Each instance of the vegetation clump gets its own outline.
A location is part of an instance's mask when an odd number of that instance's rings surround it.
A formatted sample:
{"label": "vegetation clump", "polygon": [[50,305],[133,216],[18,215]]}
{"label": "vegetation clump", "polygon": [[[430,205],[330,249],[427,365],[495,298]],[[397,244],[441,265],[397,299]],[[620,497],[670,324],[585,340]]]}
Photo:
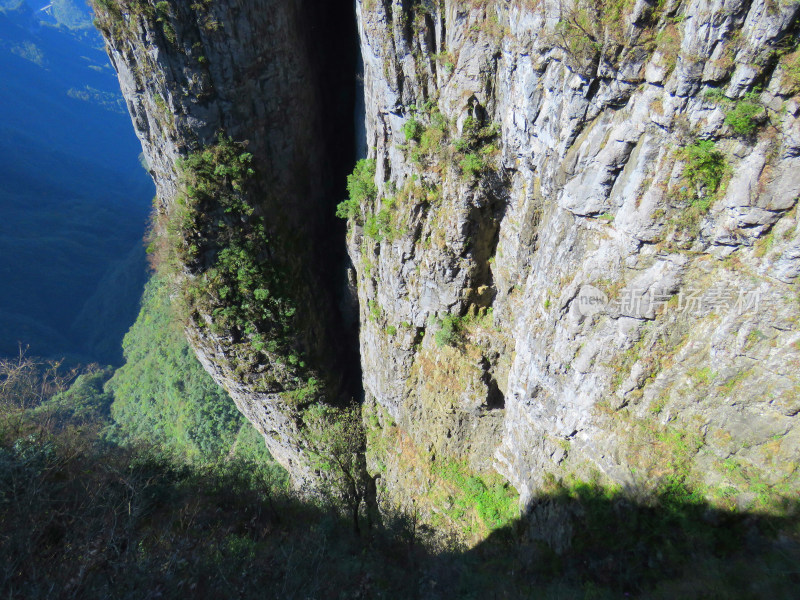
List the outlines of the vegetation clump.
{"label": "vegetation clump", "polygon": [[730,126],[733,131],[738,134],[747,136],[755,132],[759,124],[758,117],[764,114],[764,109],[760,102],[759,94],[750,91],[745,97],[734,104],[733,108],[726,112],[725,123]]}
{"label": "vegetation clump", "polygon": [[462,342],[467,334],[475,328],[493,329],[493,309],[484,307],[478,308],[472,305],[468,314],[461,316],[449,314],[441,318],[430,318],[431,324],[438,327],[434,337],[437,347],[456,346]]}
{"label": "vegetation clump", "polygon": [[[174,44],[178,41],[176,32],[171,21],[174,17],[172,0],[90,0],[96,16],[95,25],[104,32],[113,33],[114,37],[127,37],[126,20],[130,16],[143,17],[154,23],[160,24],[165,37],[169,43]],[[199,24],[203,26],[207,31],[216,31],[220,25],[208,13],[212,0],[193,0],[191,7],[198,19]]]}
{"label": "vegetation clump", "polygon": [[[433,473],[443,481],[449,493],[449,507],[446,511],[449,517],[458,522],[466,523],[467,530],[464,532],[468,538],[477,533],[485,535],[490,532],[505,527],[519,517],[519,497],[516,491],[501,477],[494,473],[481,475],[473,472],[464,461],[452,461],[434,462]],[[479,522],[470,522],[466,517],[473,510],[476,514]]]}
{"label": "vegetation clump", "polygon": [[366,220],[364,226],[364,234],[368,237],[378,242],[382,241],[391,235],[392,230],[391,225],[391,218],[388,210],[385,208],[379,211],[375,214],[369,215]]}
{"label": "vegetation clump", "polygon": [[589,0],[574,3],[565,13],[556,26],[555,43],[563,49],[572,68],[586,77],[593,76],[599,63],[604,62],[615,66],[621,55],[624,48],[637,43],[645,29],[658,23],[664,8],[663,3],[658,3],[631,26],[627,19],[635,5],[634,0]]}
{"label": "vegetation clump", "polygon": [[461,328],[461,321],[460,317],[453,315],[445,315],[443,318],[435,320],[439,328],[434,335],[434,339],[436,343],[437,347],[450,346],[454,346],[460,340]]}
{"label": "vegetation clump", "polygon": [[800,89],[800,48],[795,47],[793,51],[783,56],[781,62],[781,66],[783,74],[783,82],[786,86],[789,92],[796,94]]}
{"label": "vegetation clump", "polygon": [[424,125],[415,118],[413,116],[404,124],[403,129],[406,141],[419,141],[425,130]]}
{"label": "vegetation clump", "polygon": [[279,392],[307,387],[309,378],[318,376],[308,368],[296,334],[298,330],[295,278],[284,258],[290,253],[282,246],[281,239],[269,231],[265,217],[250,203],[258,186],[257,174],[252,166],[252,155],[239,143],[220,135],[216,144],[190,154],[177,165],[181,175],[180,191],[173,205],[157,220],[151,248],[156,266],[177,275],[180,289],[179,302],[183,318],[190,320],[201,335],[206,332],[229,339],[234,347],[233,356],[244,369],[264,359],[272,366],[256,383],[259,389]]}
{"label": "vegetation clump", "polygon": [[95,23],[101,30],[113,33],[115,37],[125,35],[125,15],[142,16],[152,20],[161,19],[168,15],[170,7],[168,2],[164,1],[152,4],[147,0],[91,0],[96,16]]}
{"label": "vegetation clump", "polygon": [[161,24],[163,33],[165,37],[171,44],[175,44],[177,41],[176,31],[170,21],[171,17],[171,5],[165,0],[161,0],[154,5],[156,21]]}
{"label": "vegetation clump", "polygon": [[464,155],[464,156],[459,163],[459,167],[465,178],[472,179],[478,175],[484,170],[486,166],[485,162],[479,154],[475,153],[469,153]]}
{"label": "vegetation clump", "polygon": [[726,157],[712,140],[698,140],[680,151],[678,155],[685,163],[683,175],[677,197],[685,205],[670,221],[674,231],[682,234],[687,244],[698,235],[701,220],[724,191],[726,178],[730,171]]}
{"label": "vegetation clump", "polygon": [[760,99],[760,94],[756,91],[749,92],[739,100],[731,100],[725,96],[720,88],[711,88],[705,92],[705,98],[723,107],[725,114],[724,123],[728,125],[735,134],[743,136],[750,136],[756,131],[763,119],[764,109]]}
{"label": "vegetation clump", "polygon": [[357,162],[353,172],[347,179],[347,185],[349,197],[338,205],[336,214],[340,218],[347,219],[363,225],[363,232],[366,237],[378,242],[393,239],[398,232],[392,214],[397,200],[393,197],[383,199],[381,207],[377,208],[378,189],[375,183],[376,163],[374,159],[362,159]]}
{"label": "vegetation clump", "polygon": [[469,116],[464,120],[461,138],[454,141],[453,146],[457,153],[459,169],[465,181],[472,181],[480,175],[484,173],[488,166],[488,159],[498,153],[498,148],[494,142],[499,135],[499,126],[494,123],[484,126],[474,116]]}
{"label": "vegetation clump", "polygon": [[403,146],[412,162],[422,167],[428,167],[440,174],[444,165],[451,165],[456,167],[465,182],[472,182],[485,172],[489,165],[489,159],[496,154],[498,149],[494,142],[499,134],[499,127],[495,124],[483,126],[480,119],[468,114],[463,123],[461,137],[455,138],[451,133],[451,124],[433,102],[427,102],[421,107],[409,106],[412,116],[405,124],[403,129],[407,144]]}
{"label": "vegetation clump", "polygon": [[378,191],[374,181],[376,172],[376,161],[372,159],[362,159],[357,162],[353,171],[347,178],[347,188],[349,197],[337,206],[337,217],[345,219],[352,219],[362,223],[367,205],[376,199]]}
{"label": "vegetation clump", "polygon": [[[421,165],[435,157],[441,158],[447,147],[446,141],[449,135],[449,122],[433,103],[427,103],[419,109],[416,105],[409,106],[412,116],[404,126],[404,131],[409,150],[409,156],[413,162]],[[422,120],[427,121],[426,125]]]}
{"label": "vegetation clump", "polygon": [[724,154],[719,150],[714,142],[710,140],[698,140],[686,148],[683,153],[686,163],[684,171],[684,177],[692,189],[692,204],[700,206],[704,211],[708,210],[713,199],[720,190],[723,179],[728,171],[727,161]]}
{"label": "vegetation clump", "polygon": [[361,416],[361,407],[355,403],[345,407],[335,407],[319,403],[311,406],[304,412],[305,437],[311,451],[314,466],[324,473],[323,480],[325,484],[322,491],[328,494],[328,499],[343,506],[350,517],[354,532],[358,535],[361,531],[361,517],[362,505],[366,509],[369,527],[371,527],[371,513],[369,503],[375,500],[368,495],[370,489],[365,460],[366,435]]}
{"label": "vegetation clump", "polygon": [[126,363],[114,373],[104,388],[114,399],[109,412],[114,421],[113,437],[119,441],[157,443],[175,453],[188,459],[205,461],[222,457],[233,447],[243,426],[250,427],[228,396],[203,369],[186,341],[184,332],[175,317],[170,298],[170,286],[167,278],[157,275],[148,282],[143,296],[141,312],[122,343]]}

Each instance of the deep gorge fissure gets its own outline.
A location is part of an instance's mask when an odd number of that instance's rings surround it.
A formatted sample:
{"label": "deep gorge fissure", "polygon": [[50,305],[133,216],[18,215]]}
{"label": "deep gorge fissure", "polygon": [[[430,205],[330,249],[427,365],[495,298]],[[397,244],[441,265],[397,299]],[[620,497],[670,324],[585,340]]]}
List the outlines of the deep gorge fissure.
{"label": "deep gorge fissure", "polygon": [[350,400],[362,401],[363,395],[361,364],[359,349],[359,313],[357,297],[348,286],[348,271],[353,267],[346,250],[347,223],[335,216],[335,206],[347,196],[346,180],[363,148],[358,138],[363,135],[364,104],[360,94],[361,51],[355,12],[355,3],[347,0],[328,1],[315,0],[305,4],[307,20],[311,24],[307,30],[310,59],[315,73],[320,112],[316,119],[323,127],[319,139],[324,160],[319,166],[325,186],[324,212],[313,235],[315,252],[313,257],[318,283],[333,306],[334,322],[327,323],[336,346],[331,352],[335,367],[342,376],[340,395],[343,402]]}

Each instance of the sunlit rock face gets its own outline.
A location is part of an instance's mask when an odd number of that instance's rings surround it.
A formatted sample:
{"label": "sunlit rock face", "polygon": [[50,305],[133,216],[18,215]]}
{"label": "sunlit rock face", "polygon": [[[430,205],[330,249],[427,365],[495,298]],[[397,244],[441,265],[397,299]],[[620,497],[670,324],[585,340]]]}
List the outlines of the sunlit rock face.
{"label": "sunlit rock face", "polygon": [[[637,2],[627,13],[590,20],[599,45],[586,45],[572,22],[588,14],[585,2],[572,11],[561,2],[361,2],[359,20],[365,71],[367,144],[376,161],[377,203],[363,208],[366,215],[387,215],[386,235],[370,236],[368,218],[352,224],[347,243],[357,271],[365,391],[418,449],[415,460],[466,459],[477,470],[496,468],[529,502],[550,475],[600,476],[627,485],[657,482],[676,460],[700,482],[713,486],[728,483],[733,463],[772,487],[792,486],[798,447],[798,302],[796,280],[799,264],[796,205],[800,188],[797,80],[790,73],[795,55],[781,57],[780,47],[793,48],[798,6],[734,2],[667,4]],[[435,485],[425,470],[399,452],[377,449],[373,461],[387,495],[408,501]],[[446,316],[461,317],[456,341],[440,344]],[[495,127],[484,136],[463,149],[471,131]],[[480,172],[473,174],[468,161],[478,157]],[[744,491],[737,501],[745,505],[752,500]]]}

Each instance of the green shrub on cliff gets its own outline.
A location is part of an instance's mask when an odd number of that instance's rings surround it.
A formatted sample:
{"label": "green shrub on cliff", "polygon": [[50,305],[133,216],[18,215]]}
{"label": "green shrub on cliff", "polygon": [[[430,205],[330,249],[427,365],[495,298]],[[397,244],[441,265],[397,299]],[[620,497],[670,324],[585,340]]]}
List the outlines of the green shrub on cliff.
{"label": "green shrub on cliff", "polygon": [[[154,229],[166,235],[156,237],[160,249],[156,261],[173,274],[179,285],[177,296],[181,318],[191,322],[200,335],[212,335],[225,342],[231,361],[240,374],[252,374],[254,364],[269,364],[269,368],[261,370],[254,385],[262,391],[285,392],[305,387],[310,377],[318,377],[308,366],[296,334],[305,328],[298,326],[297,305],[295,298],[299,285],[288,234],[281,235],[273,219],[268,221],[252,203],[254,199],[262,200],[261,184],[252,166],[252,156],[242,144],[220,135],[217,143],[190,154],[177,165],[180,171],[180,190],[174,203],[158,219]],[[300,359],[291,363],[286,359],[297,355]]]}
{"label": "green shrub on cliff", "polygon": [[683,152],[683,156],[686,161],[684,176],[696,194],[693,203],[706,204],[719,191],[723,179],[728,169],[726,158],[713,141],[707,140],[698,140],[686,148]]}
{"label": "green shrub on cliff", "polygon": [[433,320],[435,325],[439,327],[434,336],[437,347],[450,346],[456,345],[460,339],[461,335],[461,328],[462,322],[461,318],[455,315],[446,315],[442,318]]}
{"label": "green shrub on cliff", "polygon": [[353,171],[347,178],[347,187],[349,198],[337,205],[336,216],[344,219],[361,219],[366,204],[376,198],[378,191],[374,181],[376,172],[376,163],[374,159],[362,159],[357,162]]}
{"label": "green shrub on cliff", "polygon": [[742,99],[734,101],[728,98],[720,88],[710,88],[704,93],[704,98],[722,107],[725,113],[724,121],[737,135],[749,136],[755,132],[764,113],[764,108],[761,102],[759,93],[755,91],[746,93]]}
{"label": "green shrub on cliff", "polygon": [[425,130],[425,126],[415,118],[411,117],[403,126],[403,131],[407,142],[408,141],[419,141],[422,135]]}
{"label": "green shrub on cliff", "polygon": [[392,225],[391,215],[389,209],[383,208],[376,213],[368,216],[364,224],[364,234],[369,237],[379,242],[385,239],[393,239],[395,231]]}
{"label": "green shrub on cliff", "polygon": [[725,123],[731,127],[735,133],[742,135],[749,135],[753,133],[758,126],[758,122],[757,118],[764,113],[764,109],[760,102],[759,94],[754,92],[746,94],[744,98],[735,103],[732,109],[726,112]]}
{"label": "green shrub on cliff", "polygon": [[678,158],[684,162],[683,176],[676,194],[676,199],[683,204],[684,208],[673,215],[670,220],[672,231],[680,233],[681,244],[689,244],[699,233],[699,229],[702,218],[710,209],[715,201],[724,191],[725,186],[724,181],[729,172],[728,160],[712,140],[698,140],[678,152]]}
{"label": "green shrub on cliff", "polygon": [[485,162],[477,153],[467,153],[462,159],[459,164],[461,171],[465,178],[471,179],[480,174],[485,169]]}

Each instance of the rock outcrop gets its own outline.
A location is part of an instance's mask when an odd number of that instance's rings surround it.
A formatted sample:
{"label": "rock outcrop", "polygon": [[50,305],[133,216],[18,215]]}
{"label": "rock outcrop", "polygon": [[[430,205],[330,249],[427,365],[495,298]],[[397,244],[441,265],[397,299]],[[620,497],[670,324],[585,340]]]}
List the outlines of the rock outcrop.
{"label": "rock outcrop", "polygon": [[[323,81],[313,29],[326,15],[310,2],[265,0],[242,2],[151,2],[144,0],[96,1],[97,24],[102,32],[157,189],[154,248],[171,234],[178,251],[176,296],[186,295],[180,288],[193,284],[195,297],[184,310],[188,336],[203,365],[230,394],[244,414],[264,433],[270,450],[301,486],[314,480],[300,432],[299,408],[308,398],[336,402],[343,393],[340,361],[342,341],[335,289],[320,283],[328,279],[326,257],[331,217],[325,141],[318,136],[326,129]],[[225,248],[250,255],[246,265],[237,255],[228,261],[228,279],[221,263]],[[194,201],[191,225],[181,211]],[[242,164],[216,164],[223,159],[237,161],[242,153]],[[220,195],[229,195],[229,205],[223,205]],[[248,172],[229,174],[243,165]],[[262,313],[251,308],[263,304]],[[163,254],[177,251],[168,247]]]}
{"label": "rock outcrop", "polygon": [[[600,479],[634,488],[656,486],[666,479],[693,482],[719,501],[749,507],[765,492],[786,493],[797,488],[800,337],[798,196],[800,192],[800,60],[797,49],[798,3],[731,0],[658,3],[638,0],[607,7],[603,2],[358,0],[357,14],[363,59],[368,157],[353,176],[365,191],[349,203],[347,244],[358,298],[368,464],[386,504],[406,506],[437,523],[454,519],[440,490],[448,472],[473,473],[489,482],[499,471],[519,493],[523,508],[554,478]],[[321,192],[313,87],[297,1],[251,0],[180,5],[171,2],[168,15],[137,13],[132,2],[115,26],[101,7],[101,25],[164,204],[173,201],[180,187],[176,159],[213,141],[219,129],[248,147],[279,199],[260,205],[265,215],[283,206],[281,224],[308,241],[315,235],[313,209]],[[230,346],[190,325],[190,334],[203,362],[265,434],[272,453],[292,470],[304,464],[302,445],[282,389],[260,392],[251,372],[275,367],[267,354],[248,371],[230,368]],[[332,339],[324,333],[330,314],[303,285],[296,298],[315,318],[300,319],[297,345],[308,348],[316,369],[330,374]],[[298,252],[295,272],[315,276],[314,254]]]}

